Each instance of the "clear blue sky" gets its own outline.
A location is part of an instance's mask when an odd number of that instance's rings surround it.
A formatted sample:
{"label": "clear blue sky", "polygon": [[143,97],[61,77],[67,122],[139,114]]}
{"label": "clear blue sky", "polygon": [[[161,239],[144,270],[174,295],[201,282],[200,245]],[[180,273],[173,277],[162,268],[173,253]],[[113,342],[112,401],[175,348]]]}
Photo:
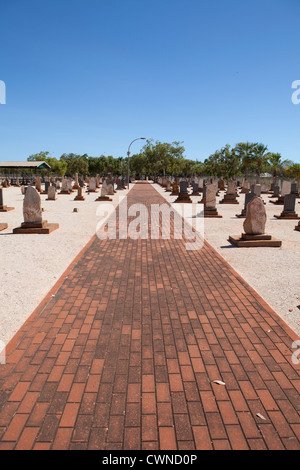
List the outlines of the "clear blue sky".
{"label": "clear blue sky", "polygon": [[[6,105],[0,105],[0,160],[25,160],[31,154],[44,150],[59,158],[61,154],[71,152],[96,156],[102,155],[126,156],[128,145],[134,139],[141,136],[165,142],[184,141],[186,158],[203,160],[216,150],[226,144],[234,145],[240,141],[263,142],[271,151],[281,153],[283,157],[300,163],[300,105],[292,104],[292,82],[300,79],[299,45],[300,41],[300,0],[44,0],[0,0],[0,79],[6,83]],[[138,140],[130,149],[136,154],[144,143]]]}

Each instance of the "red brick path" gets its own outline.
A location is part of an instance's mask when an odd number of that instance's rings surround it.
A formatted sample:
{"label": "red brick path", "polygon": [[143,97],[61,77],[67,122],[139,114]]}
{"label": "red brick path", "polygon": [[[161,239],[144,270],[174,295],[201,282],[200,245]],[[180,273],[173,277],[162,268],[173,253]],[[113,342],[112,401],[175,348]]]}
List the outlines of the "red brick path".
{"label": "red brick path", "polygon": [[[207,244],[199,251],[186,251],[184,240],[99,240],[95,236],[7,347],[7,363],[0,366],[0,449],[125,449],[171,450],[198,449],[300,449],[300,366],[292,363],[292,343],[297,337],[242,278]],[[129,194],[127,203],[161,203],[165,202],[150,184],[136,184]],[[214,380],[222,380],[226,385],[216,384]]]}

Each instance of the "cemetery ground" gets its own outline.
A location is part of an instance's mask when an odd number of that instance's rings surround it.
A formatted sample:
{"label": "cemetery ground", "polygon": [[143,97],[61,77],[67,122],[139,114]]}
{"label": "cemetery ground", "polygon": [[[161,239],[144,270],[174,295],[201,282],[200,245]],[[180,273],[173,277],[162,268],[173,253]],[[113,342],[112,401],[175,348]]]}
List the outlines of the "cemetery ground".
{"label": "cemetery ground", "polygon": [[[22,196],[20,188],[9,187],[4,190],[5,204],[16,209],[0,215],[0,221],[9,225],[0,234],[1,257],[0,338],[7,346],[7,361],[0,368],[0,449],[173,449],[300,449],[300,365],[292,362],[292,342],[300,337],[300,288],[300,255],[299,232],[295,231],[296,220],[278,220],[272,216],[282,212],[282,206],[271,205],[268,194],[262,194],[268,217],[265,231],[283,242],[281,248],[236,248],[229,243],[228,236],[241,234],[244,219],[236,218],[243,208],[244,195],[240,194],[237,205],[217,205],[222,218],[204,220],[205,246],[198,252],[186,251],[181,240],[99,240],[95,238],[97,195],[85,193],[85,201],[74,201],[75,194],[57,196],[57,201],[46,201],[47,195],[42,195],[43,218],[59,225],[59,229],[49,235],[12,234],[13,229],[22,223]],[[140,202],[144,204],[172,202],[176,199],[159,186],[145,183],[132,185],[128,195],[129,204]],[[117,206],[119,193],[111,197]],[[201,200],[201,196],[192,196],[195,203]],[[297,198],[296,211],[300,211]]]}

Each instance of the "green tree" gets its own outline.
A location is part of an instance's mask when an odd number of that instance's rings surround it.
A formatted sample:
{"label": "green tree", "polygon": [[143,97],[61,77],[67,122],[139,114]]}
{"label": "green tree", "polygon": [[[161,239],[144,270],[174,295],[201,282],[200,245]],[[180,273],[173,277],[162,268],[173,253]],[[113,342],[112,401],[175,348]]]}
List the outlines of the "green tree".
{"label": "green tree", "polygon": [[255,143],[247,142],[239,142],[235,147],[235,149],[239,156],[241,165],[241,170],[244,171],[244,177],[246,181],[248,178],[248,174],[249,168],[253,162],[254,160],[254,155]]}
{"label": "green tree", "polygon": [[294,163],[291,165],[286,167],[285,170],[285,174],[289,177],[293,178],[296,181],[300,182],[300,164],[296,163]]}
{"label": "green tree", "polygon": [[273,153],[269,152],[267,161],[271,172],[272,172],[274,185],[276,185],[277,178],[278,174],[282,173],[285,167],[292,162],[286,159],[282,161],[282,157],[280,153]]}
{"label": "green tree", "polygon": [[81,156],[77,154],[71,153],[67,154],[63,154],[59,159],[67,164],[67,168],[66,173],[69,176],[73,176],[77,173],[81,175],[84,175],[88,173],[89,169],[88,161],[86,155]]}
{"label": "green tree", "polygon": [[256,143],[253,149],[254,154],[252,159],[253,161],[256,173],[256,183],[258,184],[260,181],[260,177],[262,169],[264,168],[267,162],[269,153],[268,152],[268,147],[261,143]]}

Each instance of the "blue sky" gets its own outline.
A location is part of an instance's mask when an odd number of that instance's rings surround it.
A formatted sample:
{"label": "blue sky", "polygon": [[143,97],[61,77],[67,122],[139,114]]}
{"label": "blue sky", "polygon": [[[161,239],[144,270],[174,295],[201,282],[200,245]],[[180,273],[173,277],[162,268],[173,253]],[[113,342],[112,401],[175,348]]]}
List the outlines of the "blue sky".
{"label": "blue sky", "polygon": [[[6,84],[6,104],[0,104],[0,160],[25,160],[29,155],[43,150],[58,158],[64,153],[74,152],[79,154],[125,156],[130,142],[140,136],[165,142],[184,141],[185,157],[202,161],[217,149],[227,144],[234,146],[239,141],[263,142],[273,152],[279,152],[284,157],[300,163],[300,105],[292,104],[292,82],[300,79],[299,51],[300,37],[300,0],[294,0],[62,0],[0,0],[0,79]],[[138,140],[130,149],[136,154],[144,143]]]}

